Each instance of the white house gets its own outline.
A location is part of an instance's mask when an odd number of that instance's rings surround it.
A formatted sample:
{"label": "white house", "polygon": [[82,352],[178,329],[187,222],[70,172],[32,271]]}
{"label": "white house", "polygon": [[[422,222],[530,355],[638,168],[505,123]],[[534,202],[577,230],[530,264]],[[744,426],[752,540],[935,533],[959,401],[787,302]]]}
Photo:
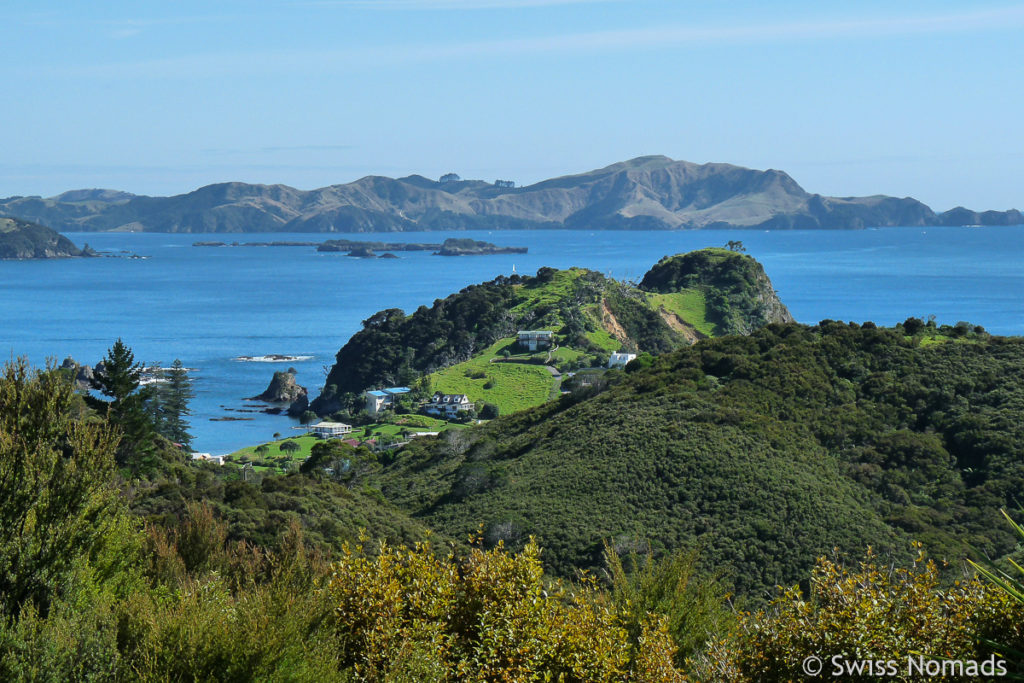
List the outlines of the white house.
{"label": "white house", "polygon": [[451,418],[458,415],[459,412],[465,411],[475,407],[465,394],[443,394],[437,391],[423,409],[429,414]]}
{"label": "white house", "polygon": [[631,361],[635,359],[638,355],[630,353],[621,353],[617,352],[610,355],[607,368],[623,367]]}
{"label": "white house", "polygon": [[411,391],[408,387],[392,387],[387,389],[368,391],[364,394],[366,402],[366,410],[370,415],[375,416],[384,410],[393,406],[398,397]]}
{"label": "white house", "polygon": [[531,351],[537,351],[537,350],[551,347],[553,340],[553,332],[548,330],[526,330],[518,332],[518,341],[519,345]]}
{"label": "white house", "polygon": [[224,455],[211,455],[210,453],[194,452],[191,455],[192,460],[208,461],[220,465],[224,465]]}
{"label": "white house", "polygon": [[309,428],[309,432],[320,438],[327,439],[334,438],[338,438],[346,434],[351,433],[352,429],[350,425],[344,423],[336,422],[322,421],[314,425]]}

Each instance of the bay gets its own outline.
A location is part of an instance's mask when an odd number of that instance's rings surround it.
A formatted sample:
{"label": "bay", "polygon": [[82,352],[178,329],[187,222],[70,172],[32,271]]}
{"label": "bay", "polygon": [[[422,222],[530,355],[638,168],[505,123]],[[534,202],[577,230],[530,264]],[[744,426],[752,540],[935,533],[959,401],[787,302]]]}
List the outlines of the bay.
{"label": "bay", "polygon": [[[192,247],[194,241],[323,241],[340,235],[280,234],[217,235],[134,233],[66,233],[74,242],[110,252],[128,251],[149,257],[0,262],[0,352],[8,358],[24,356],[36,365],[70,356],[83,363],[95,364],[118,336],[131,346],[139,361],[165,365],[177,358],[195,371],[192,429],[197,450],[222,453],[288,433],[297,421],[248,411],[255,407],[243,399],[263,392],[274,370],[297,369],[298,381],[317,395],[335,353],[372,313],[388,307],[413,311],[466,286],[514,271],[530,275],[540,267],[589,267],[619,279],[638,280],[660,257],[739,239],[765,267],[780,296],[799,322],[814,323],[825,318],[893,324],[911,316],[935,316],[939,324],[965,320],[1002,335],[1024,334],[1024,226],[981,228],[894,228],[853,231],[692,231],[686,232],[484,231],[341,235],[346,238],[402,242],[439,242],[448,237],[471,237],[503,245],[530,247],[527,254],[443,258],[426,252],[399,252],[400,259],[356,259],[341,253],[319,253],[312,247]],[[243,362],[237,357],[285,354],[307,358],[285,363]],[[251,418],[239,421],[210,421],[226,417]]]}

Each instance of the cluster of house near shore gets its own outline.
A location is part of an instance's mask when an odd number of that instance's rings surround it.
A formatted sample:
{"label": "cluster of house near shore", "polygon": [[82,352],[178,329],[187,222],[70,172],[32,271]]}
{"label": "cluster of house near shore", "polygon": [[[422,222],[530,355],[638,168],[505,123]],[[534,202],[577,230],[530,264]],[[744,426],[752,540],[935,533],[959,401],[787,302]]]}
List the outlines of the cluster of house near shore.
{"label": "cluster of house near shore", "polygon": [[[459,418],[460,414],[476,406],[466,394],[445,394],[437,391],[422,407],[424,413],[440,418],[449,419]],[[393,408],[401,397],[411,391],[408,387],[390,387],[364,392],[365,410],[370,415],[376,417],[386,410]],[[553,348],[554,332],[546,330],[525,330],[518,332],[517,338],[519,346],[530,352]],[[309,433],[324,439],[342,438],[353,431],[351,425],[339,422],[322,421],[308,428]],[[610,354],[607,368],[620,368],[636,358],[636,354],[620,352]],[[226,456],[195,452],[191,454],[194,460],[212,461],[223,466]]]}
{"label": "cluster of house near shore", "polygon": [[[445,419],[456,419],[462,413],[474,408],[474,404],[466,394],[447,394],[437,391],[422,407],[422,411],[426,414]],[[376,417],[386,410],[394,407],[402,396],[410,392],[409,387],[388,387],[364,392],[365,410],[370,415]],[[524,330],[518,332],[517,339],[519,346],[531,352],[552,348],[554,341],[554,332],[547,330]],[[339,438],[352,431],[351,426],[344,423],[324,421],[310,427],[310,433],[322,438]],[[631,353],[612,353],[608,362],[607,368],[623,367],[637,356]]]}
{"label": "cluster of house near shore", "polygon": [[[447,419],[457,418],[459,414],[474,407],[474,403],[464,394],[445,394],[437,392],[421,407],[426,414]],[[408,387],[392,387],[364,392],[366,412],[373,417],[395,406],[399,398],[411,391]],[[309,432],[321,438],[329,439],[342,437],[352,431],[352,427],[345,423],[324,421],[310,426]]]}

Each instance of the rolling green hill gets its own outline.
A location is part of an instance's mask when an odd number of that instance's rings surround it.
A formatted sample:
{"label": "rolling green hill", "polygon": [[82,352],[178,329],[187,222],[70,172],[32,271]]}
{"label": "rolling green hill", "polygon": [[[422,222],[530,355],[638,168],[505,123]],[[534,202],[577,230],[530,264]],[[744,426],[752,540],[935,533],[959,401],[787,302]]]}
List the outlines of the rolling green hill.
{"label": "rolling green hill", "polygon": [[817,557],[836,547],[854,557],[869,544],[883,553],[907,548],[909,539],[922,540],[937,557],[963,558],[966,542],[994,557],[1014,549],[1013,539],[999,520],[998,508],[1014,505],[1024,483],[1024,391],[1017,380],[1024,369],[1024,340],[991,337],[966,325],[939,331],[921,324],[886,329],[827,321],[818,326],[771,325],[750,335],[711,339],[654,359],[649,368],[635,367],[606,388],[596,387],[487,424],[459,437],[413,444],[379,473],[381,489],[389,499],[429,526],[458,538],[483,526],[488,541],[503,540],[515,547],[533,534],[544,548],[547,568],[561,575],[599,566],[603,540],[622,548],[699,546],[710,565],[722,569],[741,591],[757,591],[803,578]]}
{"label": "rolling green hill", "polygon": [[[563,270],[541,268],[535,277],[503,277],[468,288],[407,315],[399,309],[385,309],[363,322],[363,327],[339,351],[321,394],[310,406],[320,415],[331,414],[352,401],[351,396],[371,387],[411,383],[428,374],[432,388],[497,403],[504,414],[541,403],[558,388],[548,365],[561,370],[604,364],[609,352],[622,349],[659,354],[691,344],[698,339],[723,332],[746,331],[768,323],[792,320],[758,263],[748,256],[719,249],[699,251],[685,257],[667,257],[647,275],[653,284],[650,288],[612,280],[597,272],[579,268]],[[556,349],[536,355],[522,354],[513,342],[518,330],[552,330]],[[672,282],[658,275],[670,270],[676,275]],[[700,268],[711,261],[715,268]]]}

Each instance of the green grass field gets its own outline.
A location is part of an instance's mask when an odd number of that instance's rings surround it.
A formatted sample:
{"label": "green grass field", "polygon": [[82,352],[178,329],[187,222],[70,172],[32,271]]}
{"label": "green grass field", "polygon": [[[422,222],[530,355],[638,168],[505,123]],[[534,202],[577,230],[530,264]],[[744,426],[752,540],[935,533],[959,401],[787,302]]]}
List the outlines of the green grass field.
{"label": "green grass field", "polygon": [[708,321],[706,315],[706,303],[704,293],[695,289],[691,289],[666,294],[652,293],[647,294],[648,300],[654,308],[663,307],[668,311],[674,313],[691,325],[698,331],[707,336],[715,336],[714,324]]}
{"label": "green grass field", "polygon": [[[490,362],[498,350],[504,347],[508,340],[501,340],[474,359],[444,369],[430,375],[431,385],[434,390],[446,393],[466,394],[471,401],[486,401],[496,404],[503,415],[539,405],[548,399],[555,380],[544,366],[515,363]],[[490,388],[483,388],[489,383],[494,385]]]}
{"label": "green grass field", "polygon": [[561,362],[573,362],[577,360],[585,354],[575,349],[567,347],[560,347],[551,352],[551,362],[556,365]]}
{"label": "green grass field", "polygon": [[439,431],[447,425],[447,422],[430,416],[418,414],[403,414],[394,416],[394,423],[400,427],[407,428],[414,431]]}
{"label": "green grass field", "polygon": [[[956,337],[940,334],[942,333],[933,333],[921,337],[920,342],[920,346],[924,347],[947,343],[977,343],[979,340],[966,337]],[[909,339],[912,337],[905,337]]]}
{"label": "green grass field", "polygon": [[[251,460],[268,460],[285,456],[301,461],[309,456],[309,451],[316,441],[316,437],[303,434],[299,436],[288,436],[279,440],[249,445],[227,456],[236,463],[246,456]],[[292,453],[281,450],[281,444],[287,441],[294,441],[299,444],[299,451]],[[256,448],[261,445],[267,446],[267,453],[256,453]]]}
{"label": "green grass field", "polygon": [[[297,462],[301,462],[310,455],[311,448],[318,441],[316,437],[304,434],[300,436],[290,437],[279,440],[242,448],[228,455],[229,460],[237,463],[246,458],[252,461],[267,461],[282,457],[286,457]],[[294,452],[282,451],[280,447],[286,441],[294,441],[300,446],[300,450]],[[267,446],[268,451],[264,453],[257,453],[256,449],[260,446]]]}

